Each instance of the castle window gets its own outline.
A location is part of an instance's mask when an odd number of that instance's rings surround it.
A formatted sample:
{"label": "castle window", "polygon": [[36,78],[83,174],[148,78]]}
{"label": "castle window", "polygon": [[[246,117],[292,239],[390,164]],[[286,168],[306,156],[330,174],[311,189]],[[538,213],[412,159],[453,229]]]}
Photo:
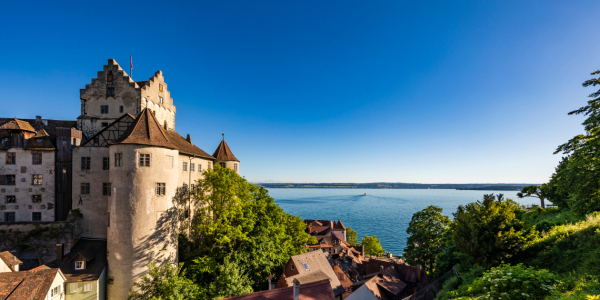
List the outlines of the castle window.
{"label": "castle window", "polygon": [[156,194],[159,195],[165,195],[166,193],[166,183],[157,183],[156,186]]}
{"label": "castle window", "polygon": [[84,284],[84,292],[88,292],[92,291],[92,284],[91,282],[87,282],[85,283]]}
{"label": "castle window", "polygon": [[15,175],[0,175],[0,185],[15,185]]}
{"label": "castle window", "polygon": [[113,96],[115,95],[115,91],[114,87],[107,87],[107,96]]}
{"label": "castle window", "polygon": [[103,157],[103,170],[109,170],[109,157]]}
{"label": "castle window", "polygon": [[6,196],[6,203],[16,203],[16,196],[12,195],[8,195],[10,196]]}
{"label": "castle window", "polygon": [[139,166],[142,167],[149,167],[150,165],[150,154],[140,154],[139,161]]}
{"label": "castle window", "polygon": [[212,162],[208,162],[208,169],[211,169],[212,167]]}
{"label": "castle window", "polygon": [[183,172],[187,172],[187,162],[183,162]]}
{"label": "castle window", "polygon": [[89,195],[90,193],[90,183],[81,183],[80,190],[80,194],[85,195]]}
{"label": "castle window", "polygon": [[115,153],[114,157],[114,161],[115,167],[120,167],[122,163],[122,153]]}
{"label": "castle window", "polygon": [[94,145],[97,146],[99,145],[99,138],[100,137],[96,136],[93,141]]}
{"label": "castle window", "polygon": [[294,265],[292,264],[290,268],[293,272],[294,269]]}
{"label": "castle window", "polygon": [[107,212],[107,227],[110,227],[110,212]]}
{"label": "castle window", "polygon": [[124,107],[122,106],[119,107],[119,112],[122,113],[124,112]]}
{"label": "castle window", "polygon": [[101,108],[101,114],[108,114],[108,105],[102,105]]}
{"label": "castle window", "polygon": [[106,196],[110,196],[111,194],[111,183],[103,183],[103,195]]}
{"label": "castle window", "polygon": [[52,298],[59,295],[60,291],[60,286],[61,285],[57,286],[51,289],[51,298]]}
{"label": "castle window", "polygon": [[39,138],[35,140],[36,143],[40,143],[43,141],[41,140],[43,139]]}
{"label": "castle window", "polygon": [[75,283],[69,283],[70,294],[71,293],[77,293],[78,291],[78,284],[77,282]]}
{"label": "castle window", "polygon": [[35,165],[41,165],[42,163],[42,153],[34,153],[36,152],[32,153],[32,164]]}
{"label": "castle window", "polygon": [[226,167],[226,163],[224,162],[220,162],[222,163],[219,163],[221,167],[225,168]]}
{"label": "castle window", "polygon": [[6,154],[6,164],[8,165],[12,165],[16,164],[16,153],[10,153],[10,152]]}
{"label": "castle window", "polygon": [[14,212],[5,212],[4,215],[4,222],[15,222],[16,220],[16,213]]}
{"label": "castle window", "polygon": [[190,165],[190,172],[194,172],[195,170],[195,165],[196,164],[192,163]]}
{"label": "castle window", "polygon": [[236,171],[237,173],[238,169],[238,164],[236,163],[234,163],[234,171]]}
{"label": "castle window", "polygon": [[42,196],[40,195],[32,195],[32,203],[41,203],[42,201]]}
{"label": "castle window", "polygon": [[102,127],[106,127],[110,124],[108,122],[102,122]]}
{"label": "castle window", "polygon": [[163,103],[163,97],[159,96],[159,101],[162,105]]}
{"label": "castle window", "polygon": [[183,193],[187,193],[188,191],[188,187],[186,183],[183,183],[182,190]]}
{"label": "castle window", "polygon": [[85,262],[83,261],[76,261],[75,264],[75,270],[81,270],[85,269]]}
{"label": "castle window", "polygon": [[113,80],[113,76],[112,71],[108,71],[107,78],[107,82],[112,82]]}
{"label": "castle window", "polygon": [[40,174],[36,174],[32,175],[32,184],[35,185],[41,185],[42,183],[42,175]]}
{"label": "castle window", "polygon": [[200,163],[196,166],[198,166],[198,173],[201,173],[202,169],[202,165]]}
{"label": "castle window", "polygon": [[163,90],[163,85],[161,84],[159,84],[159,92],[162,92]]}
{"label": "castle window", "polygon": [[32,221],[41,221],[42,219],[42,217],[41,212],[32,212]]}
{"label": "castle window", "polygon": [[91,168],[91,158],[89,157],[81,157],[81,170],[90,170]]}

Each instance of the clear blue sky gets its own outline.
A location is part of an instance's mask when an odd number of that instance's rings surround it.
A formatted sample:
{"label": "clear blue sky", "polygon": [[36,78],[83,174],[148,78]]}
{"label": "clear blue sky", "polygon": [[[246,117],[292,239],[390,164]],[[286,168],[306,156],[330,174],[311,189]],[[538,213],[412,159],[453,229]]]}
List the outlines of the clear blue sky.
{"label": "clear blue sky", "polygon": [[552,154],[557,145],[582,132],[581,117],[567,115],[568,111],[582,106],[591,90],[580,86],[599,65],[600,41],[597,30],[600,1],[216,1],[201,1],[175,5],[168,1],[114,2],[11,1],[3,4],[0,85],[1,117],[75,119],[80,113],[79,91],[113,57],[127,70],[129,55],[134,55],[134,80],[145,80],[162,69],[177,108],[176,129],[183,135],[190,133],[195,144],[211,154],[218,145],[223,129],[234,154],[241,160],[241,174],[251,181],[319,182],[522,183],[545,183],[561,156]]}

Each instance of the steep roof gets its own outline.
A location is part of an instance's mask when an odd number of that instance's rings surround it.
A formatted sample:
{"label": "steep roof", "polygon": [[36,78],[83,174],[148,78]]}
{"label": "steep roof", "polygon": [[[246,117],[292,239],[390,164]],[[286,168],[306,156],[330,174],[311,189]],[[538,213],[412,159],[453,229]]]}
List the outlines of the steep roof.
{"label": "steep roof", "polygon": [[[61,262],[55,261],[48,264],[53,267],[59,267],[66,278],[66,282],[93,281],[99,279],[101,274],[107,265],[106,251],[107,252],[107,240],[80,238],[67,255],[66,254]],[[76,257],[82,257],[86,259],[85,269],[81,270],[75,270],[74,263]]]}
{"label": "steep roof", "polygon": [[334,230],[337,229],[347,230],[346,229],[346,228],[343,224],[339,218],[338,221],[334,226]]}
{"label": "steep roof", "polygon": [[144,108],[127,130],[114,142],[110,145],[119,144],[132,144],[154,146],[174,149],[178,149],[170,140],[165,129],[163,129],[156,119],[153,113],[151,113],[149,109]]}
{"label": "steep roof", "polygon": [[53,269],[40,269],[21,272],[7,273],[0,273],[0,299],[7,300],[16,300],[25,299],[38,300],[45,299],[48,292],[55,277],[55,276],[60,275],[60,271],[57,267]]}
{"label": "steep roof", "polygon": [[[315,282],[303,284],[301,283],[299,287],[299,300],[334,300],[335,296],[330,285],[329,280],[321,280]],[[221,299],[224,300],[293,300],[293,287],[286,287],[277,289],[261,291],[239,296]]]}
{"label": "steep roof", "polygon": [[190,155],[194,155],[214,160],[215,158],[204,151],[190,142],[189,142],[178,133],[171,130],[167,130],[166,132],[169,137],[171,142],[175,145],[180,152],[186,154]]}
{"label": "steep roof", "polygon": [[19,265],[23,263],[22,261],[18,259],[18,258],[8,251],[3,251],[5,252],[0,252],[0,258],[9,268],[13,272],[18,272],[12,267],[15,265]]}
{"label": "steep roof", "polygon": [[[331,286],[335,295],[340,295],[345,291],[328,261],[325,253],[321,250],[317,250],[293,256],[289,259],[294,263],[299,274],[287,278],[288,283],[293,281],[295,278],[299,278],[299,281],[309,282],[309,279],[320,280],[321,273],[322,273],[329,278]],[[303,265],[306,262],[308,269],[307,271]]]}
{"label": "steep roof", "polygon": [[[65,128],[77,128],[77,121],[55,120],[44,119],[43,122],[47,123],[47,125],[42,123],[35,119],[19,119],[19,121],[26,122],[33,128],[35,133],[41,129],[45,129],[44,130],[51,135],[56,135],[56,128],[60,127]],[[10,125],[5,125],[8,123],[15,120],[14,118],[0,118],[0,127],[7,126],[12,126]]]}
{"label": "steep roof", "polygon": [[213,155],[218,161],[239,161],[233,154],[225,141],[223,135],[223,139],[217,148]]}
{"label": "steep roof", "polygon": [[0,126],[0,130],[14,130],[27,131],[35,133],[36,131],[28,122],[14,118],[14,119],[7,122]]}

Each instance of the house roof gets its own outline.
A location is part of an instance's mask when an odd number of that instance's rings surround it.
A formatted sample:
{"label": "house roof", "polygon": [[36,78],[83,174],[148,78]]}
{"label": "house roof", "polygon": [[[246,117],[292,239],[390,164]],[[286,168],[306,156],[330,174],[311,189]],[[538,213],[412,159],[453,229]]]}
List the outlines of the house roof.
{"label": "house roof", "polygon": [[[107,252],[107,240],[94,239],[80,238],[71,249],[69,253],[65,255],[62,261],[54,261],[48,265],[55,267],[59,267],[65,276],[67,282],[90,281],[98,280],[100,276],[107,264],[106,252]],[[75,270],[74,264],[76,256],[81,256],[86,259],[85,269],[81,270]]]}
{"label": "house roof", "polygon": [[[56,135],[56,128],[77,128],[77,121],[55,120],[44,119],[43,122],[47,123],[47,126],[41,122],[39,122],[35,119],[18,119],[19,121],[26,122],[34,129],[32,132],[36,132],[43,128],[48,134],[52,135]],[[13,118],[0,118],[0,123],[1,127],[10,122],[16,120]]]}
{"label": "house roof", "polygon": [[168,136],[165,129],[159,124],[154,115],[149,109],[144,108],[127,130],[115,141],[110,145],[119,144],[132,144],[154,146],[174,149],[178,149],[171,141]]}
{"label": "house roof", "polygon": [[334,226],[334,230],[337,229],[346,230],[346,228],[343,224],[339,218],[338,221]]}
{"label": "house roof", "polygon": [[[321,250],[317,250],[293,256],[289,259],[293,261],[299,274],[287,278],[288,284],[296,278],[298,278],[301,283],[311,280],[320,280],[321,272],[329,278],[330,283],[335,295],[339,295],[343,293],[344,289],[333,270],[329,262],[325,253]],[[303,265],[305,262],[308,267],[307,271]]]}
{"label": "house roof", "polygon": [[[299,287],[299,300],[335,300],[335,296],[328,280],[319,280],[319,281],[303,284],[301,283]],[[224,300],[293,300],[293,287],[286,287],[277,289],[261,291],[239,296],[221,299]]]}
{"label": "house roof", "polygon": [[177,148],[180,152],[186,154],[191,155],[195,155],[197,156],[214,160],[215,158],[204,151],[190,142],[189,142],[178,133],[174,131],[166,130],[167,134],[172,142]]}
{"label": "house roof", "polygon": [[0,258],[9,268],[13,272],[18,272],[12,267],[15,265],[19,265],[24,263],[20,260],[18,258],[8,251],[3,251],[5,252],[0,252]]}
{"label": "house roof", "polygon": [[334,272],[337,276],[340,281],[340,282],[344,288],[348,288],[348,287],[352,286],[353,282],[351,281],[349,276],[337,265],[336,264],[333,268]]}
{"label": "house roof", "polygon": [[217,148],[213,155],[218,161],[239,161],[233,154],[225,141],[223,136],[223,139]]}
{"label": "house roof", "polygon": [[0,130],[15,130],[26,131],[35,133],[37,131],[26,121],[20,120],[16,118],[13,119],[1,125],[0,126]]}
{"label": "house roof", "polygon": [[47,294],[56,275],[61,273],[57,267],[52,269],[42,269],[20,272],[0,273],[0,299],[5,300],[19,300],[23,299],[36,300],[40,300],[45,299]]}

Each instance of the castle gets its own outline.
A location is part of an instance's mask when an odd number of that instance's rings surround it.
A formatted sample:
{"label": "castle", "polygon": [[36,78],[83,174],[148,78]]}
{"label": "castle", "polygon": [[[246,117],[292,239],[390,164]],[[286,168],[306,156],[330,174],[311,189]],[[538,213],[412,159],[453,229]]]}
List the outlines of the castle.
{"label": "castle", "polygon": [[158,71],[146,81],[133,81],[114,59],[109,59],[107,65],[80,91],[81,114],[76,121],[63,121],[45,120],[40,117],[30,120],[0,119],[0,154],[7,159],[0,166],[0,194],[4,200],[0,207],[2,211],[0,222],[37,222],[65,220],[70,209],[78,209],[82,214],[82,236],[93,239],[106,239],[108,252],[107,297],[111,299],[125,299],[133,281],[145,273],[149,262],[177,261],[177,197],[187,193],[197,179],[202,178],[202,170],[211,169],[215,163],[239,172],[239,162],[223,139],[212,156],[193,144],[189,135],[185,138],[175,131],[176,108],[168,90],[162,72]]}

